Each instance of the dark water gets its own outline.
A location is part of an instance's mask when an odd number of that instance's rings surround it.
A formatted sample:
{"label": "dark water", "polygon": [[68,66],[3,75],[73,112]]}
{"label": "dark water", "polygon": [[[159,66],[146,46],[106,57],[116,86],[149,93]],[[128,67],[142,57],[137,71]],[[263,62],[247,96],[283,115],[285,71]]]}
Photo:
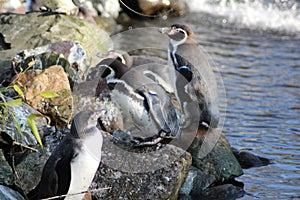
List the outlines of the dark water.
{"label": "dark water", "polygon": [[[171,19],[164,21],[148,21],[138,26],[165,26],[176,22],[190,24],[197,36],[199,42],[209,54],[221,73],[227,94],[227,112],[223,131],[227,136],[232,146],[241,150],[246,149],[257,155],[271,159],[273,164],[263,167],[244,170],[244,175],[237,179],[245,184],[244,189],[248,194],[241,199],[300,199],[300,15],[299,7],[291,8],[291,2],[287,2],[284,9],[272,8],[264,13],[252,13],[253,17],[263,18],[254,22],[247,22],[248,16],[241,17],[242,13],[238,13],[236,18],[232,17],[235,10],[224,11],[221,16],[208,9],[204,10],[194,9],[197,13],[191,13],[181,18]],[[272,26],[270,20],[278,15],[286,18],[275,21]],[[251,15],[251,13],[245,11],[245,15]],[[156,40],[149,35],[149,40]]]}

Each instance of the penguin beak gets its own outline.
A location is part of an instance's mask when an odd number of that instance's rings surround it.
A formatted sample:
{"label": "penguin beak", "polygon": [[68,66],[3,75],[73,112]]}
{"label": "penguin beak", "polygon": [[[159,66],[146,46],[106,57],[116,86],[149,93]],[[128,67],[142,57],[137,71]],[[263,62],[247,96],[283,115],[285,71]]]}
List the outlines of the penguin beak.
{"label": "penguin beak", "polygon": [[172,30],[170,27],[162,27],[164,28],[159,28],[159,30],[158,30],[160,33],[169,35]]}

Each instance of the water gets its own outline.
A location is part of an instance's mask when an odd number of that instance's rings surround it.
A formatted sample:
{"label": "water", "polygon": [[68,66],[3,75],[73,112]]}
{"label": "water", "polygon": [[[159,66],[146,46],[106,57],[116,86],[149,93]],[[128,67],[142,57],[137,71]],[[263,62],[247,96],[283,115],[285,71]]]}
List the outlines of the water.
{"label": "water", "polygon": [[[273,164],[266,166],[244,170],[244,175],[236,179],[245,183],[244,189],[248,194],[240,199],[300,199],[300,71],[300,2],[290,1],[278,1],[274,3],[270,1],[250,1],[246,0],[237,2],[220,0],[216,1],[202,1],[196,0],[191,3],[193,12],[181,18],[171,19],[164,21],[147,21],[135,26],[166,26],[175,22],[190,24],[197,36],[199,42],[209,54],[221,72],[227,94],[227,110],[225,123],[223,131],[227,136],[232,146],[238,149],[246,149],[257,155],[271,159]],[[149,40],[156,40],[149,35]]]}

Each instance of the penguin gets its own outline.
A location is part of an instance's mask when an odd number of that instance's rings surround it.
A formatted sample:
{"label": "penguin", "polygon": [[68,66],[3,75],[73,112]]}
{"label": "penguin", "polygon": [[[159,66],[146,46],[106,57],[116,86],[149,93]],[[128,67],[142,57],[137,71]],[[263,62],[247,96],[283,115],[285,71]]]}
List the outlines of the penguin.
{"label": "penguin", "polygon": [[101,154],[103,139],[101,130],[97,128],[98,118],[103,114],[102,111],[93,111],[88,110],[80,112],[73,118],[71,126],[70,133],[66,135],[60,143],[55,149],[47,161],[43,169],[41,180],[34,190],[36,195],[31,194],[29,199],[42,199],[57,196],[63,196],[59,199],[80,200],[85,196],[83,192],[87,191],[99,166],[101,159]]}
{"label": "penguin", "polygon": [[218,126],[219,118],[219,113],[216,102],[216,83],[210,78],[213,78],[213,72],[207,67],[209,66],[196,40],[195,35],[191,28],[184,24],[174,24],[170,27],[162,28],[159,31],[169,37],[168,58],[169,64],[172,68],[174,80],[173,79],[174,88],[176,88],[176,95],[178,99],[185,116],[185,120],[189,120],[189,118],[193,118],[193,108],[186,109],[187,103],[193,101],[198,103],[200,112],[199,127],[202,127],[206,129],[210,128],[215,128]]}
{"label": "penguin", "polygon": [[106,58],[98,64],[106,68],[100,78],[106,78],[108,85],[112,92],[113,97],[120,106],[125,119],[127,119],[127,129],[124,124],[125,129],[132,131],[137,131],[138,138],[143,138],[137,142],[139,143],[133,145],[138,147],[157,144],[164,138],[175,138],[179,132],[179,126],[176,111],[170,100],[170,96],[164,91],[164,89],[152,80],[143,74],[143,70],[139,68],[130,68],[118,60],[110,58]]}

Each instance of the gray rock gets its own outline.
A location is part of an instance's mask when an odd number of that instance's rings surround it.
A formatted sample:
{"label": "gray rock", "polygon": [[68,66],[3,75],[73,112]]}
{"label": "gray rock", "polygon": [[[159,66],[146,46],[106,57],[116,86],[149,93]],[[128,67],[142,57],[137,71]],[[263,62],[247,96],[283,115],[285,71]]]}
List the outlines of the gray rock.
{"label": "gray rock", "polygon": [[16,191],[12,190],[12,189],[2,185],[0,185],[0,199],[3,200],[25,200],[25,198]]}
{"label": "gray rock", "polygon": [[246,150],[242,150],[238,151],[237,149],[233,148],[232,149],[232,150],[239,163],[243,169],[246,169],[254,167],[258,167],[265,166],[271,164],[271,162],[269,159],[255,155]]}
{"label": "gray rock", "polygon": [[0,15],[0,32],[3,36],[4,42],[10,44],[11,51],[7,52],[6,57],[13,57],[16,53],[25,49],[30,49],[52,43],[56,41],[67,40],[78,41],[86,51],[88,59],[92,67],[93,66],[100,61],[95,55],[99,52],[108,50],[111,46],[111,42],[108,34],[100,27],[77,18],[71,16],[49,13],[33,12],[25,15],[7,14]]}
{"label": "gray rock", "polygon": [[85,50],[83,48],[78,42],[70,41],[58,41],[53,43],[43,46],[32,49],[27,49],[19,52],[15,55],[13,59],[14,71],[17,73],[26,69],[29,69],[28,66],[33,69],[38,69],[42,70],[54,65],[61,65],[64,69],[68,76],[72,84],[82,82],[85,78],[85,74],[88,69],[87,55]]}
{"label": "gray rock", "polygon": [[197,168],[191,166],[189,170],[189,172],[184,184],[181,189],[180,192],[181,195],[192,195],[197,194],[201,191],[205,190],[207,188],[216,181],[215,176],[211,175],[212,174],[207,174],[203,172]]}
{"label": "gray rock", "polygon": [[223,184],[225,185],[220,185],[215,187],[209,188],[202,192],[200,192],[196,195],[192,195],[192,199],[211,200],[211,199],[216,200],[233,200],[244,196],[245,192],[242,187],[237,186],[230,184]]}
{"label": "gray rock", "polygon": [[[9,136],[12,140],[27,146],[33,145],[33,146],[37,144],[36,138],[35,138],[30,129],[27,122],[27,119],[30,114],[37,114],[41,115],[41,114],[31,107],[25,103],[20,104],[22,105],[16,106],[11,106],[7,107],[7,112],[3,115],[1,116],[0,121],[0,132],[4,133]],[[44,117],[37,117],[36,119],[35,117],[35,122],[38,129],[42,129],[43,127],[47,126],[47,119]],[[13,120],[12,115],[13,114],[14,115],[20,126],[24,137],[21,136],[17,130],[17,128]],[[0,100],[1,102],[5,102],[12,101],[12,99],[4,96],[5,95],[0,94],[1,99]]]}
{"label": "gray rock", "polygon": [[150,152],[132,152],[122,149],[111,142],[112,137],[110,135],[106,135],[104,142],[102,162],[94,179],[91,189],[111,187],[111,189],[99,191],[92,195],[97,199],[177,199],[179,190],[184,181],[191,163],[191,158],[190,154],[172,145],[167,145],[158,150],[154,149],[150,150]]}
{"label": "gray rock", "polygon": [[[221,133],[215,132],[211,132],[208,134],[220,134],[220,135],[215,145],[212,149],[206,156],[202,157],[201,154],[201,146],[204,140],[205,131],[199,130],[197,136],[188,150],[192,155],[193,159],[193,163],[192,165],[196,167],[206,174],[210,174],[215,176],[217,182],[222,182],[226,180],[230,180],[243,174],[242,169],[234,155],[232,151],[229,143],[225,136]],[[213,130],[216,131],[218,130]]]}
{"label": "gray rock", "polygon": [[[1,165],[0,170],[0,184],[7,185],[13,185],[14,179],[13,172],[11,168],[5,158],[2,150],[0,150],[0,167]],[[1,142],[2,144],[2,141]]]}

